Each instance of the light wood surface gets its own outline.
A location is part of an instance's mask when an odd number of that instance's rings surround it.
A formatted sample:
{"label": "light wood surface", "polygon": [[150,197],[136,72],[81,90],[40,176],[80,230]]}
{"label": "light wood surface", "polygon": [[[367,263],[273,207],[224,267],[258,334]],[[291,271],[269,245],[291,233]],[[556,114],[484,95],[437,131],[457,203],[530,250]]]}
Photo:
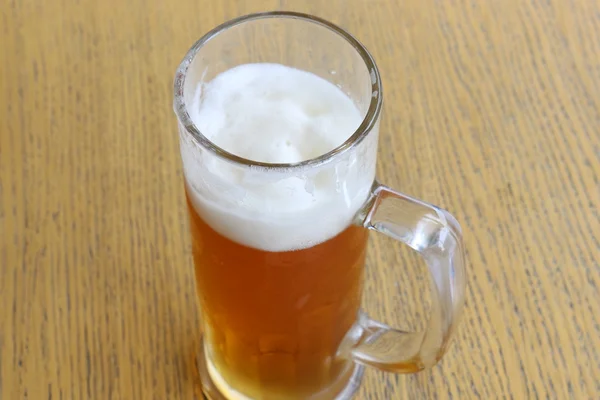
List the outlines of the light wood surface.
{"label": "light wood surface", "polygon": [[[180,399],[201,398],[192,357],[198,340],[198,319],[175,118],[171,110],[173,73],[189,46],[211,27],[240,14],[271,9],[289,9],[317,14],[343,26],[358,37],[374,54],[383,75],[386,104],[382,123],[378,177],[388,185],[451,210],[463,224],[469,261],[467,306],[454,343],[439,366],[417,375],[397,376],[368,371],[359,399],[547,399],[600,399],[600,3],[593,0],[451,1],[411,0],[252,1],[147,0],[67,1],[0,0],[0,399]],[[365,307],[375,316],[407,329],[422,326],[428,294],[426,272],[415,255],[378,236],[371,241]]]}

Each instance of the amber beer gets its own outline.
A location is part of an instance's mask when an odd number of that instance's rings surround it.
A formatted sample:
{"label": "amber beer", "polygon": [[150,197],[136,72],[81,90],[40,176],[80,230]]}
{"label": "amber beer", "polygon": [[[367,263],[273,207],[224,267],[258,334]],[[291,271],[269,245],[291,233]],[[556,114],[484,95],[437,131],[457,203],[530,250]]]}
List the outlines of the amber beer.
{"label": "amber beer", "polygon": [[325,389],[346,377],[352,367],[351,361],[336,358],[337,347],[356,319],[361,297],[361,285],[368,231],[360,227],[350,226],[333,238],[309,248],[293,251],[271,252],[241,245],[219,234],[204,222],[194,208],[189,191],[186,191],[189,209],[197,287],[203,313],[205,349],[208,359],[224,380],[251,398],[288,399],[302,399]]}
{"label": "amber beer", "polygon": [[[335,158],[334,162],[319,162],[318,157],[327,154],[348,139],[361,123],[361,113],[351,99],[338,87],[314,74],[280,64],[252,63],[239,65],[221,73],[208,83],[198,86],[190,111],[198,128],[212,144],[243,158],[240,163],[232,162],[183,139],[182,152],[188,202],[190,210],[197,285],[204,322],[204,364],[200,364],[200,374],[210,378],[226,400],[248,399],[269,400],[333,398],[350,384],[356,366],[346,357],[337,356],[339,345],[358,317],[367,233],[363,228],[351,226],[354,216],[364,206],[374,179],[375,135],[354,150]],[[306,163],[295,169],[287,168],[296,163]]]}

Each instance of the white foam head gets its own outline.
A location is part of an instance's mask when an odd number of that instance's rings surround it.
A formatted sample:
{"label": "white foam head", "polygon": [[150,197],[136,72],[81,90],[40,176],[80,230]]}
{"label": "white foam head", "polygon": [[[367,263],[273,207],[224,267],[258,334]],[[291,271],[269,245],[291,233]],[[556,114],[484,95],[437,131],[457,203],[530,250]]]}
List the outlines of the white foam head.
{"label": "white foam head", "polygon": [[[306,248],[332,238],[348,226],[367,198],[374,178],[377,137],[377,127],[358,145],[318,167],[293,168],[288,171],[256,168],[236,164],[203,149],[182,131],[181,149],[186,181],[196,211],[217,232],[241,244],[268,251],[282,251]],[[221,73],[210,82],[199,84],[193,103],[187,107],[190,117],[202,134],[216,145],[231,153],[250,160],[271,163],[294,163],[315,158],[334,149],[343,143],[356,131],[362,120],[361,114],[351,99],[333,84],[311,73],[276,64],[245,64]]]}

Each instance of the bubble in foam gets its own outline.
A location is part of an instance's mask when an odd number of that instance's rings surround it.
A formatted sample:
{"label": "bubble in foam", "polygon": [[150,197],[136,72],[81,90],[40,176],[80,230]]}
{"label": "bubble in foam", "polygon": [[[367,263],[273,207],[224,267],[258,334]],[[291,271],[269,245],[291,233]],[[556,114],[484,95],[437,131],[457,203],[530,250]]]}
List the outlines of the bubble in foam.
{"label": "bubble in foam", "polygon": [[[219,233],[241,244],[268,251],[282,251],[298,249],[317,244],[334,236],[347,227],[366,199],[374,177],[377,130],[350,151],[338,156],[333,162],[312,168],[287,172],[258,170],[236,164],[206,152],[201,156],[182,141],[182,156],[186,180],[196,210],[205,221]],[[356,131],[362,120],[361,114],[351,99],[333,84],[311,73],[277,64],[245,64],[223,72],[212,80],[199,86],[195,98],[188,111],[200,132],[215,144],[231,153],[250,160],[271,163],[294,163],[318,157],[334,149],[343,143]]]}

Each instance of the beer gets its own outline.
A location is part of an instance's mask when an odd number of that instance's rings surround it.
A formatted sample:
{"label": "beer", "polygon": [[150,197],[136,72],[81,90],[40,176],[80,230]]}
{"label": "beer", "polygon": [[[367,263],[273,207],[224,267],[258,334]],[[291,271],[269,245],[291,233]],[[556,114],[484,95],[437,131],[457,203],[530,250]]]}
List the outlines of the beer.
{"label": "beer", "polygon": [[[205,152],[195,150],[182,136],[182,151],[198,293],[203,317],[205,355],[211,378],[227,398],[278,399],[303,399],[323,393],[348,377],[353,367],[352,362],[338,355],[338,347],[356,319],[360,304],[367,231],[352,224],[355,215],[366,201],[374,176],[373,154],[375,147],[365,140],[365,145],[334,162],[292,174],[279,170],[245,168]],[[189,114],[204,136],[226,151],[250,160],[273,163],[295,163],[320,156],[342,144],[357,128],[363,118],[354,103],[334,85],[310,73],[275,64],[247,64],[226,71],[200,87]]]}
{"label": "beer", "polygon": [[196,212],[188,196],[197,285],[203,316],[207,356],[224,380],[252,399],[302,399],[319,392],[348,372],[352,362],[336,358],[336,351],[342,339],[355,320],[360,303],[362,273],[364,264],[367,231],[359,227],[350,226],[332,239],[306,249],[277,252],[270,252],[241,245],[221,235],[208,226]]}
{"label": "beer", "polygon": [[[462,237],[458,223],[448,212],[397,192],[375,181],[378,136],[383,97],[380,74],[370,54],[354,37],[329,22],[308,15],[291,12],[268,12],[239,17],[211,30],[191,47],[174,75],[174,108],[178,121],[187,206],[189,210],[197,288],[202,317],[202,337],[196,360],[204,397],[213,400],[347,400],[356,394],[366,365],[382,371],[411,372],[435,365],[446,349],[463,307],[465,281]],[[359,310],[367,233],[367,227],[411,247],[423,255],[432,277],[433,300],[430,319],[424,332],[402,332],[372,319]]]}

